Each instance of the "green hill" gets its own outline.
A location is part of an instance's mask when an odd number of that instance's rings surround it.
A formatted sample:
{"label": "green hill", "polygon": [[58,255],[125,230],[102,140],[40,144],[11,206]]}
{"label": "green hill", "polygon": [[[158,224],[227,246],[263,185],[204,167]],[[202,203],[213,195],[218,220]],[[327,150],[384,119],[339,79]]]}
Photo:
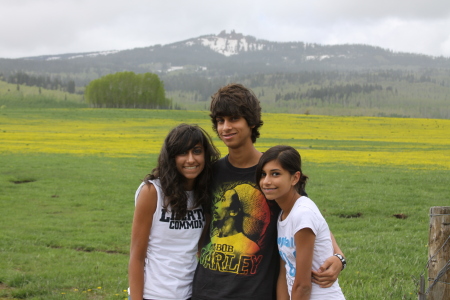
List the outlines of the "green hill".
{"label": "green hill", "polygon": [[78,94],[73,94],[56,90],[50,90],[34,86],[18,85],[7,83],[3,81],[0,81],[0,107],[4,108],[17,107],[30,107],[45,108],[68,107],[88,107],[84,100],[83,96]]}

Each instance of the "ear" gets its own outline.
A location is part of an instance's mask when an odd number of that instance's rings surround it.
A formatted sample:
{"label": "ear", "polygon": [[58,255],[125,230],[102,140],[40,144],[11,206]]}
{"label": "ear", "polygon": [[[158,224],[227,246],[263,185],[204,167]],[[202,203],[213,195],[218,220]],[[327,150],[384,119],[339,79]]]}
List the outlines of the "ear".
{"label": "ear", "polygon": [[301,173],[298,171],[294,174],[293,174],[291,179],[292,179],[291,185],[294,186],[298,183],[301,177]]}

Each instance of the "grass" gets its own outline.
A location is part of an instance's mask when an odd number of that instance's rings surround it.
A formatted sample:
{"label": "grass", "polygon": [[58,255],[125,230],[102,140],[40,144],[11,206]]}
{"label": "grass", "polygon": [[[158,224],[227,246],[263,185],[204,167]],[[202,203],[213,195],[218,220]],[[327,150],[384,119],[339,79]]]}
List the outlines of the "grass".
{"label": "grass", "polygon": [[0,80],[0,108],[22,108],[26,107],[39,108],[80,108],[89,106],[85,103],[83,95],[73,94],[57,90],[50,90],[34,86],[18,85],[8,83]]}
{"label": "grass", "polygon": [[[130,229],[133,207],[133,196],[135,188],[148,170],[144,161],[148,159],[155,160],[154,156],[142,157],[142,167],[133,159],[90,157],[77,157],[61,154],[40,154],[27,156],[12,154],[3,154],[1,158],[2,171],[0,176],[2,195],[0,205],[2,213],[0,241],[1,255],[0,269],[5,270],[0,278],[2,282],[13,290],[3,290],[5,296],[36,299],[60,299],[63,292],[70,299],[77,299],[90,289],[95,292],[96,297],[107,299],[114,298],[116,294],[123,296],[123,291],[127,286],[127,265]],[[32,177],[33,182],[21,183],[13,183]]]}
{"label": "grass", "polygon": [[[198,123],[212,133],[206,112],[170,112],[166,111],[86,109],[7,109],[0,110],[0,271],[0,299],[125,299],[127,284],[127,270],[134,192],[143,177],[153,168],[162,141],[169,128],[180,122]],[[286,115],[267,114],[261,139],[256,144],[261,150],[278,143],[295,145],[303,155],[305,172],[311,179],[307,186],[308,193],[322,211],[348,260],[348,268],[339,276],[340,284],[347,299],[416,299],[418,277],[425,269],[428,247],[429,207],[448,205],[450,178],[448,161],[442,161],[449,149],[448,120],[420,120],[373,118],[342,118],[311,116],[296,116],[298,123]],[[389,154],[384,160],[367,160],[365,156],[377,157],[380,152]],[[402,163],[402,157],[419,158],[413,163]],[[405,214],[407,219],[397,219],[393,214]],[[428,153],[427,158],[420,158],[420,153]],[[406,134],[414,128],[414,135]]]}

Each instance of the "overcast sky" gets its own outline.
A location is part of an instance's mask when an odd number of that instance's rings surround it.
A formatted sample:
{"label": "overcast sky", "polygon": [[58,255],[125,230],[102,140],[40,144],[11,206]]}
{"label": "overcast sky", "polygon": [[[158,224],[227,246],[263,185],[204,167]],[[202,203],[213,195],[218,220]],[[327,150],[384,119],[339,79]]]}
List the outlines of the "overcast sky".
{"label": "overcast sky", "polygon": [[389,49],[399,52],[408,52],[450,57],[450,0],[315,0],[311,1],[293,0],[260,0],[256,1],[236,0],[219,1],[207,0],[129,0],[125,1],[107,0],[0,0],[0,58],[15,58],[31,56],[110,50],[121,50],[176,42],[208,34],[217,34],[223,30],[236,32],[271,41],[300,41],[308,43],[329,44],[366,44]]}

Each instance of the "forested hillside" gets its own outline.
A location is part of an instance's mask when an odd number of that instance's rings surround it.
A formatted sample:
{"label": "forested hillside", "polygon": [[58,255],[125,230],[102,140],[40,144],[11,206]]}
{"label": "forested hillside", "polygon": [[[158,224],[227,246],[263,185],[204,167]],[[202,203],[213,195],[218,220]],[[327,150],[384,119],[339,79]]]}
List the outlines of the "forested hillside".
{"label": "forested hillside", "polygon": [[22,84],[73,93],[83,93],[86,86],[93,80],[112,73],[130,71],[140,74],[149,72],[157,74],[163,82],[167,97],[171,98],[173,107],[184,109],[207,109],[210,96],[221,86],[231,82],[239,82],[253,89],[262,102],[264,111],[315,114],[390,116],[437,118],[450,118],[450,58],[407,53],[398,53],[378,47],[363,45],[322,45],[299,42],[281,43],[267,41],[233,32],[222,32],[217,35],[209,35],[169,44],[120,51],[68,54],[17,59],[0,59],[0,79],[13,84]]}

